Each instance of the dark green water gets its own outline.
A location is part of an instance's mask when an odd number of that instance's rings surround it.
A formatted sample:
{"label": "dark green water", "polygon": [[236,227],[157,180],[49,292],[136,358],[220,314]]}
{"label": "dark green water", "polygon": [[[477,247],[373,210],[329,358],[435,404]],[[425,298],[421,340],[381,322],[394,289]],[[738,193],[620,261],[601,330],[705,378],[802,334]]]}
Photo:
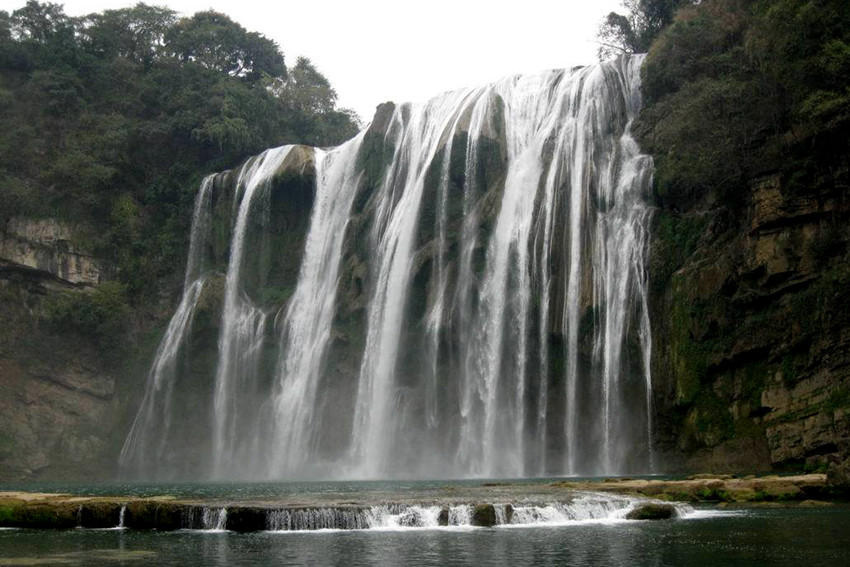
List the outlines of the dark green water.
{"label": "dark green water", "polygon": [[726,515],[657,522],[582,523],[557,527],[464,528],[381,531],[234,534],[187,531],[170,532],[98,531],[81,529],[55,532],[24,530],[0,530],[0,565],[230,565],[531,565],[644,566],[809,565],[813,566],[850,565],[850,507],[838,506],[826,508],[757,508]]}

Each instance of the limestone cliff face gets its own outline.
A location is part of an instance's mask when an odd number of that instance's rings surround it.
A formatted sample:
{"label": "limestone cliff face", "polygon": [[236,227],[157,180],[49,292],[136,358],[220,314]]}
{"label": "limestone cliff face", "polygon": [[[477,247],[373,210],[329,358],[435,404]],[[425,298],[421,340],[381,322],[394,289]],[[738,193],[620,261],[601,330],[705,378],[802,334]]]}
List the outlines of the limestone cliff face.
{"label": "limestone cliff face", "polygon": [[65,283],[83,286],[97,285],[103,278],[103,270],[96,259],[81,250],[74,242],[72,226],[53,219],[39,219],[13,218],[8,220],[0,231],[0,262],[10,268],[29,269],[52,276]]}
{"label": "limestone cliff face", "polygon": [[650,278],[653,285],[654,369],[660,445],[669,469],[756,470],[791,468],[825,469],[846,459],[850,444],[850,270],[847,253],[849,205],[834,183],[793,192],[777,173],[754,179],[742,205],[735,209],[703,205],[686,212],[659,210],[655,224]]}
{"label": "limestone cliff face", "polygon": [[53,331],[45,321],[45,312],[57,297],[76,297],[93,293],[104,278],[103,264],[74,243],[75,228],[54,219],[35,219],[15,218],[6,222],[0,234],[0,415],[0,480],[11,480],[54,477],[104,476],[112,467],[105,457],[111,433],[119,418],[121,408],[116,392],[115,371],[103,363],[98,344],[89,338]]}

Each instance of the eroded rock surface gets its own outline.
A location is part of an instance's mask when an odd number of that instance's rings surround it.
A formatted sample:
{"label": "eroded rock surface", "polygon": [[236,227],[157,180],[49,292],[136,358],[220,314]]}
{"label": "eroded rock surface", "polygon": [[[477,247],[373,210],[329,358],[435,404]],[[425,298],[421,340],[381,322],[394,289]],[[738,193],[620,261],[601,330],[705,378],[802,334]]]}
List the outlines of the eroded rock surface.
{"label": "eroded rock surface", "polygon": [[698,203],[689,211],[658,211],[651,272],[653,295],[654,370],[659,428],[658,440],[666,470],[764,471],[772,469],[815,470],[826,471],[830,464],[845,462],[850,450],[850,293],[847,220],[850,210],[840,191],[828,185],[792,190],[777,173],[755,179],[739,210]]}

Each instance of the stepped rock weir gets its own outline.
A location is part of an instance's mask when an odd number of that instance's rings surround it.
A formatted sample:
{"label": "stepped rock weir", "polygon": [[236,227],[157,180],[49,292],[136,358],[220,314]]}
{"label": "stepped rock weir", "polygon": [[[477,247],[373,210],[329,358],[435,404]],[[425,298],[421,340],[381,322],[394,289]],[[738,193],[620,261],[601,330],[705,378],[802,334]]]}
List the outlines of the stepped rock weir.
{"label": "stepped rock weir", "polygon": [[639,74],[642,57],[636,55],[584,68],[510,77],[490,85],[447,93],[420,105],[380,105],[371,124],[351,141],[327,151],[295,145],[268,150],[236,169],[206,178],[197,196],[183,296],[157,352],[142,401],[120,456],[125,472],[142,477],[232,479],[494,477],[645,472],[652,469],[651,336],[646,303],[646,262],[650,210],[645,203],[653,165],[632,140],[629,127],[640,107]]}
{"label": "stepped rock weir", "polygon": [[[551,526],[590,522],[623,521],[630,512],[649,505],[663,505],[660,501],[636,496],[567,490],[551,486],[526,487],[516,486],[497,489],[469,487],[454,491],[426,490],[404,496],[394,492],[395,501],[387,501],[385,492],[336,493],[325,490],[318,494],[301,493],[297,498],[262,500],[245,499],[225,500],[176,499],[168,496],[140,497],[81,496],[58,494],[0,492],[0,528],[74,528],[156,530],[162,531],[185,530],[248,532],[266,531],[279,532],[324,530],[419,529],[509,526]],[[684,517],[694,512],[689,504],[676,503],[676,515]]]}

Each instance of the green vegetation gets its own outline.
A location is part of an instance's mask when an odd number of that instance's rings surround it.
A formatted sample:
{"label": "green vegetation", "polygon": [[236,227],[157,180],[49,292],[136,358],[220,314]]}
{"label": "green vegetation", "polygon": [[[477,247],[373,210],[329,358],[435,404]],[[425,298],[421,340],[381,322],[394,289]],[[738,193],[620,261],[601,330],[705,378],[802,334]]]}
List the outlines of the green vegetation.
{"label": "green vegetation", "polygon": [[694,403],[695,418],[694,425],[699,439],[707,446],[714,446],[734,436],[735,432],[735,426],[727,404],[710,389],[702,389]]}
{"label": "green vegetation", "polygon": [[[336,109],[336,94],[327,79],[304,57],[288,70],[278,45],[257,33],[249,32],[225,15],[208,10],[180,20],[172,10],[143,4],[77,18],[66,15],[60,5],[32,0],[10,14],[0,11],[0,117],[5,127],[0,143],[0,222],[11,216],[55,217],[87,225],[97,237],[90,243],[96,255],[108,261],[131,299],[138,301],[154,291],[155,284],[178,271],[184,259],[194,194],[204,174],[235,166],[248,156],[284,143],[338,144],[357,132],[358,120],[351,111]],[[91,331],[101,325],[82,313],[72,322],[58,305],[51,317]]]}
{"label": "green vegetation", "polygon": [[669,283],[673,275],[695,251],[710,219],[703,215],[683,215],[661,209],[657,212],[654,219],[654,231],[655,239],[650,260],[651,285],[656,292],[664,289]]}
{"label": "green vegetation", "polygon": [[672,23],[676,10],[683,5],[695,3],[695,0],[623,0],[622,5],[626,9],[626,14],[621,14],[614,12],[609,13],[603,21],[598,32],[598,41],[599,45],[598,54],[600,59],[604,60],[623,53],[642,53],[647,51],[652,43],[661,31]]}
{"label": "green vegetation", "polygon": [[697,495],[700,501],[712,501],[729,502],[734,501],[734,499],[727,490],[705,487],[698,492]]}
{"label": "green vegetation", "polygon": [[125,286],[118,282],[105,282],[97,287],[92,293],[64,293],[51,296],[44,302],[45,320],[60,330],[71,330],[97,339],[102,346],[107,347],[114,346],[123,339],[127,329],[130,316]]}
{"label": "green vegetation", "polygon": [[742,200],[749,179],[766,171],[781,171],[789,191],[808,191],[846,185],[850,145],[850,14],[843,0],[708,0],[679,9],[674,20],[652,44],[643,72],[645,107],[635,128],[642,146],[656,158],[656,196],[661,204],[680,209],[709,198],[733,207]]}
{"label": "green vegetation", "polygon": [[829,397],[824,404],[824,410],[828,412],[833,412],[838,409],[850,408],[850,391],[845,387],[841,387],[832,391]]}

